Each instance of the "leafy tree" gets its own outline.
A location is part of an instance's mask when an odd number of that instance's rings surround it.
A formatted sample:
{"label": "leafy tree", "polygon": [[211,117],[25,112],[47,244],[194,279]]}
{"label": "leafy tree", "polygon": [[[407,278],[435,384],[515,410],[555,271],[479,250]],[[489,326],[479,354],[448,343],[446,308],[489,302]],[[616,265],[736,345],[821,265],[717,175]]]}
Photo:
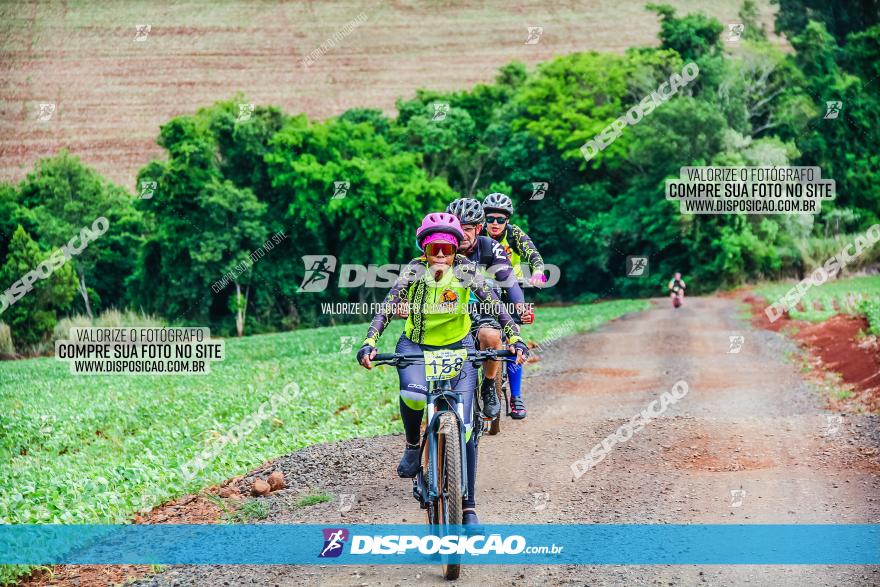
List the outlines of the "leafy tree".
{"label": "leafy tree", "polygon": [[135,256],[131,253],[139,248],[141,222],[130,195],[122,188],[109,183],[91,168],[86,166],[76,157],[63,150],[57,156],[41,160],[19,187],[21,204],[29,208],[39,242],[44,250],[54,250],[78,236],[84,227],[91,227],[98,217],[108,218],[108,230],[69,261],[76,273],[81,302],[88,316],[93,318],[93,305],[97,309],[122,302],[126,297],[121,277],[133,273]]}
{"label": "leafy tree", "polygon": [[842,49],[841,59],[844,69],[858,76],[866,82],[873,80],[880,77],[880,25],[876,25],[861,32],[851,34],[847,39],[847,43]]}
{"label": "leafy tree", "polygon": [[[142,200],[142,206],[148,214],[149,226],[141,264],[132,281],[142,296],[139,300],[142,307],[171,317],[207,321],[212,305],[225,298],[213,299],[212,286],[227,273],[236,275],[233,281],[237,293],[250,287],[249,254],[262,244],[268,234],[262,221],[266,208],[249,188],[240,188],[222,177],[219,159],[214,156],[217,146],[209,127],[210,118],[196,117],[178,117],[160,129],[160,143],[169,150],[168,162],[154,161],[141,171],[139,180],[150,178],[157,183],[157,193],[151,200]],[[244,310],[236,313],[243,329]]]}
{"label": "leafy tree", "polygon": [[790,39],[802,34],[808,26],[810,21],[816,21],[822,23],[838,42],[843,41],[850,33],[860,31],[880,23],[880,0],[850,0],[844,4],[822,0],[770,0],[779,6],[775,19],[775,29],[778,35],[783,33]]}
{"label": "leafy tree", "polygon": [[721,50],[720,35],[725,27],[714,18],[708,17],[700,13],[689,14],[683,17],[675,17],[675,8],[666,4],[649,4],[645,7],[659,15],[661,28],[659,34],[662,48],[675,50],[686,61],[693,61],[707,55],[719,54]]}
{"label": "leafy tree", "polygon": [[768,40],[765,26],[761,20],[759,10],[754,0],[744,0],[738,12],[738,16],[744,26],[743,39],[754,42],[762,43]]}
{"label": "leafy tree", "polygon": [[256,193],[267,193],[271,188],[264,159],[270,149],[269,145],[274,134],[280,130],[289,117],[276,107],[266,107],[257,105],[248,120],[238,120],[238,105],[246,100],[242,95],[232,100],[216,103],[212,107],[200,110],[197,116],[204,119],[215,141],[219,162],[218,169],[223,177],[233,182],[236,186],[251,189]]}
{"label": "leafy tree", "polygon": [[[803,155],[798,164],[820,166],[823,177],[836,179],[837,188],[836,206],[853,209],[863,219],[864,227],[877,221],[879,206],[875,187],[880,179],[880,158],[875,147],[880,141],[880,130],[875,123],[880,115],[880,101],[870,89],[869,82],[844,70],[840,63],[851,63],[860,71],[864,71],[873,46],[872,40],[878,33],[872,30],[856,37],[852,52],[841,51],[823,25],[817,22],[809,22],[802,35],[791,40],[796,50],[794,61],[804,74],[802,90],[810,96],[816,106],[816,115],[805,132],[796,138]],[[842,102],[842,108],[837,118],[824,119],[826,103],[830,101]]]}
{"label": "leafy tree", "polygon": [[7,183],[0,183],[0,266],[8,253],[8,246],[16,229],[20,225],[24,227],[26,231],[33,232],[34,222],[31,211],[19,203],[19,192],[15,186]]}
{"label": "leafy tree", "polygon": [[[481,182],[486,180],[493,169],[504,130],[499,120],[499,113],[517,89],[526,81],[525,65],[514,62],[500,69],[495,85],[478,84],[472,91],[443,93],[419,90],[415,99],[396,103],[399,115],[390,140],[408,151],[422,153],[424,167],[431,178],[442,177],[463,196],[473,196]],[[448,105],[449,110],[435,110],[437,104]]]}
{"label": "leafy tree", "polygon": [[[290,260],[308,254],[334,255],[339,263],[401,263],[415,255],[414,230],[426,213],[443,209],[456,195],[443,180],[429,177],[423,170],[421,155],[404,151],[398,152],[368,123],[353,124],[342,120],[309,123],[303,119],[293,119],[273,140],[273,151],[266,158],[275,191],[289,195],[289,205],[284,216],[285,224],[297,230]],[[326,294],[296,294],[300,305],[314,310],[319,300],[330,294],[347,296],[331,287]],[[359,302],[376,295],[376,290],[359,288]],[[297,267],[295,283],[299,285],[305,272],[305,267]]]}
{"label": "leafy tree", "polygon": [[[0,302],[0,308],[6,308],[0,314],[11,329],[13,342],[17,349],[26,350],[44,341],[48,338],[57,322],[57,313],[67,309],[76,294],[77,287],[76,278],[70,263],[58,267],[46,278],[38,278],[32,282],[32,288],[6,307],[7,302]],[[37,270],[42,275],[54,267],[61,258],[57,255],[49,262],[49,255],[42,253],[37,245],[23,227],[19,225],[12,237],[5,263],[0,269],[0,287],[6,290],[8,296],[22,294],[12,285],[23,279],[30,271]],[[37,268],[46,260],[45,270]]]}

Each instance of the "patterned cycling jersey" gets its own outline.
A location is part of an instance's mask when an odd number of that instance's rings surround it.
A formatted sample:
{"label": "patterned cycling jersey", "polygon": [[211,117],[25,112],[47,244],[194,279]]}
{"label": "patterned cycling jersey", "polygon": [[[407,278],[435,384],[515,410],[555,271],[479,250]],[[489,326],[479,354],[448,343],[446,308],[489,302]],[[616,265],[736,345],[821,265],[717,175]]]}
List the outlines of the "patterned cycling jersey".
{"label": "patterned cycling jersey", "polygon": [[475,264],[462,255],[456,255],[451,268],[438,281],[428,267],[425,256],[414,259],[406,266],[395,284],[386,296],[380,310],[373,318],[364,343],[376,347],[382,333],[392,318],[395,306],[407,303],[409,311],[404,331],[405,336],[414,343],[436,346],[445,346],[461,340],[470,333],[471,321],[467,306],[470,292],[475,294],[479,302],[483,302],[489,311],[498,321],[511,344],[520,340],[518,326],[504,308],[498,297],[487,284]]}
{"label": "patterned cycling jersey", "polygon": [[544,271],[544,263],[542,258],[530,237],[517,225],[508,224],[499,242],[502,246],[507,254],[514,269],[514,273],[518,279],[525,279],[521,266],[521,259],[527,259],[530,268],[533,275]]}
{"label": "patterned cycling jersey", "polygon": [[[466,255],[469,260],[477,264],[482,271],[492,268],[487,278],[487,282],[496,294],[504,293],[504,301],[515,304],[524,303],[524,295],[517,280],[512,265],[501,244],[486,236],[477,236],[474,246]],[[471,302],[477,302],[475,294],[471,292]]]}

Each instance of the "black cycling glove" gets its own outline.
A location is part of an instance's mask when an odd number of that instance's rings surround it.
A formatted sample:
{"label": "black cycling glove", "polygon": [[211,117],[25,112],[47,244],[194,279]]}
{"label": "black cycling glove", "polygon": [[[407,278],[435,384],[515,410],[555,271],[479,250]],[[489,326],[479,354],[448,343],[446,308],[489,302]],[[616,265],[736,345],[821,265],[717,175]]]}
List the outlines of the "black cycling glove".
{"label": "black cycling glove", "polygon": [[530,353],[528,347],[525,343],[521,341],[516,341],[512,346],[516,349],[522,351],[523,357],[528,358]]}
{"label": "black cycling glove", "polygon": [[358,363],[363,364],[364,357],[369,357],[373,350],[376,348],[368,344],[364,344],[359,350],[357,354],[357,359]]}

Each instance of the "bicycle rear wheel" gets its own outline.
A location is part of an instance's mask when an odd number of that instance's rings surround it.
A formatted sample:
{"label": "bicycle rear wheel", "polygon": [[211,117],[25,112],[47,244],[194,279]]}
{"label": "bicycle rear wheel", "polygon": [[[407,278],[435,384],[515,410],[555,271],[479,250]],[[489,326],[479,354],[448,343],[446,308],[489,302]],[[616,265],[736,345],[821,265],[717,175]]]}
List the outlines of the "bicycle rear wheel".
{"label": "bicycle rear wheel", "polygon": [[509,408],[504,390],[504,385],[506,377],[505,368],[505,363],[501,363],[500,366],[499,373],[495,379],[495,392],[502,407],[497,417],[492,420],[489,426],[488,433],[490,435],[496,435],[500,432],[502,416],[505,412],[509,414]]}

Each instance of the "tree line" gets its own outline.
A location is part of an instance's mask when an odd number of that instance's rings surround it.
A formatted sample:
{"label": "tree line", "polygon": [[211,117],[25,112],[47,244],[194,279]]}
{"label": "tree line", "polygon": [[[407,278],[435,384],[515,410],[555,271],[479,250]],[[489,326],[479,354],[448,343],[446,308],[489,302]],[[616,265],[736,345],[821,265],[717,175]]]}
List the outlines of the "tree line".
{"label": "tree line", "polygon": [[[538,300],[587,301],[598,298],[657,295],[672,272],[680,270],[699,293],[754,280],[800,276],[834,250],[837,235],[857,231],[878,222],[880,118],[880,24],[869,0],[842,11],[809,1],[781,0],[775,28],[787,37],[794,51],[783,51],[769,43],[753,2],[746,0],[739,12],[743,37],[733,44],[723,23],[698,13],[680,16],[668,5],[647,5],[660,19],[659,46],[631,48],[621,55],[585,51],[556,58],[531,70],[516,62],[501,67],[494,82],[455,92],[420,90],[411,98],[398,100],[396,117],[371,108],[355,108],[329,120],[311,120],[267,105],[243,110],[241,95],[162,124],[157,141],[167,154],[140,169],[134,193],[110,182],[66,151],[40,161],[20,184],[0,183],[0,290],[9,288],[99,217],[107,219],[108,229],[12,303],[8,299],[0,319],[9,325],[17,348],[45,341],[59,317],[71,314],[93,315],[109,308],[130,308],[159,316],[170,322],[206,324],[225,333],[245,330],[252,333],[329,323],[320,313],[321,301],[378,301],[385,291],[342,289],[332,283],[323,293],[299,293],[305,270],[302,255],[333,254],[339,263],[402,263],[417,254],[412,233],[425,212],[441,210],[453,198],[502,191],[517,203],[514,222],[526,228],[547,261],[562,268],[559,286],[537,293]],[[821,215],[684,215],[664,197],[664,180],[678,175],[680,166],[811,165],[837,181],[837,200],[824,203]],[[588,160],[580,148],[689,63],[697,64],[700,75]],[[627,278],[624,269],[627,255],[649,256],[651,273],[643,279]],[[255,262],[247,262],[274,235],[287,235]],[[825,118],[827,101],[843,103],[838,118]],[[219,279],[233,275],[231,287],[211,288]]]}

